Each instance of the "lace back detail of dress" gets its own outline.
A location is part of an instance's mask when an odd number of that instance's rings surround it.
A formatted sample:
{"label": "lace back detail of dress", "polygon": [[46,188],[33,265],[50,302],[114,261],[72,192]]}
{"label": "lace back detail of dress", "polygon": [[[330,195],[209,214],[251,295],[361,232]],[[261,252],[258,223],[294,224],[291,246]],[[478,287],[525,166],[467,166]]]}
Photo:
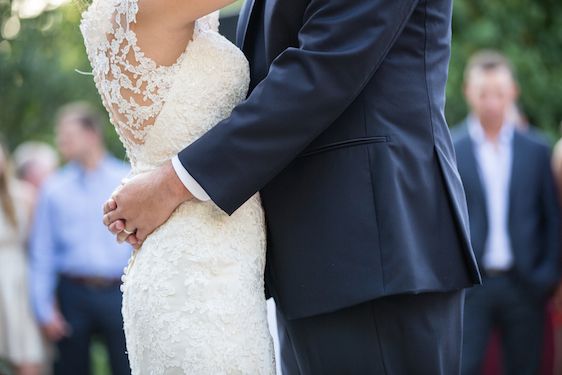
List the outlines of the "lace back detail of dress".
{"label": "lace back detail of dress", "polygon": [[[92,5],[88,12],[96,12],[98,17],[85,17],[81,27],[84,34],[97,32],[106,37],[97,38],[97,45],[87,46],[88,53],[94,62],[94,79],[110,118],[127,150],[129,157],[134,164],[135,147],[143,144],[150,127],[154,124],[165,103],[166,96],[171,87],[191,44],[195,41],[199,34],[205,31],[218,31],[219,15],[217,11],[196,21],[193,36],[183,52],[172,65],[160,65],[144,54],[138,45],[137,36],[131,27],[135,22],[138,11],[138,0],[106,0]],[[102,13],[109,21],[101,31],[99,26],[85,20],[101,19]]]}
{"label": "lace back detail of dress", "polygon": [[211,31],[218,32],[220,23],[219,18],[219,10],[201,18],[197,21],[195,29],[195,33],[200,33],[206,31]]}

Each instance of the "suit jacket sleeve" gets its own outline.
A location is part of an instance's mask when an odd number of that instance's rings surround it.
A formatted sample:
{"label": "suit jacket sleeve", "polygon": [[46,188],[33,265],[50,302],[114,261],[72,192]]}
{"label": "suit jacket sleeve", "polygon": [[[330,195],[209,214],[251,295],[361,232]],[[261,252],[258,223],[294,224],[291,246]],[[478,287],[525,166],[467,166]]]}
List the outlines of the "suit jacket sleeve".
{"label": "suit jacket sleeve", "polygon": [[286,48],[273,62],[267,77],[257,86],[246,100],[235,108],[231,116],[218,124],[206,134],[178,154],[181,163],[220,208],[230,215],[248,199],[262,188],[293,160],[305,147],[335,121],[359,94],[378,68],[409,18],[418,0],[311,0],[305,12],[303,25],[299,33],[299,48]]}

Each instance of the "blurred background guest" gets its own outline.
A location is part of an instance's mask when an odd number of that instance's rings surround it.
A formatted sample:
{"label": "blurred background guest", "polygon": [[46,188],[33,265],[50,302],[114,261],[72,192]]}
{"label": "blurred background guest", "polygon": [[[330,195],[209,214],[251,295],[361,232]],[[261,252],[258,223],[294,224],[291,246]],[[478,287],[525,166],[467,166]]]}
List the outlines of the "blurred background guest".
{"label": "blurred background guest", "polygon": [[13,157],[16,173],[18,178],[31,184],[35,189],[39,189],[42,184],[55,170],[59,164],[59,158],[56,151],[48,144],[41,142],[33,141],[29,141],[21,144],[14,150]]}
{"label": "blurred background guest", "polygon": [[529,130],[530,125],[528,120],[519,107],[516,103],[513,103],[511,107],[507,110],[507,114],[505,120],[505,122],[512,124],[516,129],[521,131],[525,131]]}
{"label": "blurred background guest", "polygon": [[454,136],[459,169],[466,192],[470,220],[472,243],[484,277],[484,284],[468,291],[465,305],[465,328],[463,356],[463,374],[481,374],[484,356],[492,331],[498,329],[503,349],[503,367],[506,374],[538,374],[540,366],[547,300],[559,278],[560,224],[560,213],[550,161],[549,147],[534,132],[520,131],[514,122],[513,110],[518,94],[513,69],[505,57],[495,51],[482,51],[471,58],[465,72],[465,94],[471,113]]}
{"label": "blurred background guest", "polygon": [[101,207],[129,170],[126,165],[108,154],[104,146],[99,114],[86,104],[72,103],[61,109],[57,118],[56,134],[59,151],[68,164],[54,174],[41,188],[31,238],[31,289],[35,312],[46,337],[57,344],[57,354],[55,358],[55,374],[69,375],[88,374],[90,367],[90,343],[93,335],[100,335],[107,348],[113,374],[129,374],[129,368],[122,325],[121,306],[120,277],[130,255],[130,247],[116,243],[114,238],[102,223]]}
{"label": "blurred background guest", "polygon": [[[554,173],[555,178],[557,182],[558,191],[559,195],[559,202],[562,203],[562,138],[560,138],[556,144],[554,148],[552,160],[552,165]],[[562,135],[562,122],[560,128],[560,132]]]}
{"label": "blurred background guest", "polygon": [[7,149],[0,143],[0,358],[8,361],[14,368],[14,372],[19,375],[35,375],[40,373],[40,366],[44,357],[44,352],[40,333],[32,313],[28,298],[27,277],[27,258],[24,244],[26,240],[28,225],[32,208],[31,187],[15,179],[11,173]]}

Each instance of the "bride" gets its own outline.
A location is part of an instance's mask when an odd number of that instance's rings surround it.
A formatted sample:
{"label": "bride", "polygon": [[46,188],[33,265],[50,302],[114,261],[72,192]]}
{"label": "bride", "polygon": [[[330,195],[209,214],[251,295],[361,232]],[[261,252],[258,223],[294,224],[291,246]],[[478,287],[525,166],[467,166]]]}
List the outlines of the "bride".
{"label": "bride", "polygon": [[[125,271],[123,290],[123,307],[124,325],[131,368],[134,374],[274,374],[273,348],[267,325],[263,278],[265,259],[265,223],[261,205],[257,194],[230,218],[211,202],[189,201],[179,206],[165,223],[149,235],[132,257]],[[249,66],[242,52],[218,33],[218,11],[233,0],[94,0],[83,16],[81,27],[96,86],[132,164],[131,178],[157,168],[230,114],[233,108],[246,97],[249,81]]]}

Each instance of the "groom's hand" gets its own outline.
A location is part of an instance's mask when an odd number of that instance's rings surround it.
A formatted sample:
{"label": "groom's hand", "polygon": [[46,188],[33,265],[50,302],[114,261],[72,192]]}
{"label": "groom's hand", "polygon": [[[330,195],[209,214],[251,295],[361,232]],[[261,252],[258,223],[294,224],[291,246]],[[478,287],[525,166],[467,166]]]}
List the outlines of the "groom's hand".
{"label": "groom's hand", "polygon": [[145,238],[168,219],[177,206],[186,201],[193,199],[193,195],[188,191],[176,175],[171,162],[167,162],[161,167],[153,171],[136,176],[123,185],[104,205],[104,214],[103,221],[110,231],[116,235],[119,242],[126,241],[138,248]]}

